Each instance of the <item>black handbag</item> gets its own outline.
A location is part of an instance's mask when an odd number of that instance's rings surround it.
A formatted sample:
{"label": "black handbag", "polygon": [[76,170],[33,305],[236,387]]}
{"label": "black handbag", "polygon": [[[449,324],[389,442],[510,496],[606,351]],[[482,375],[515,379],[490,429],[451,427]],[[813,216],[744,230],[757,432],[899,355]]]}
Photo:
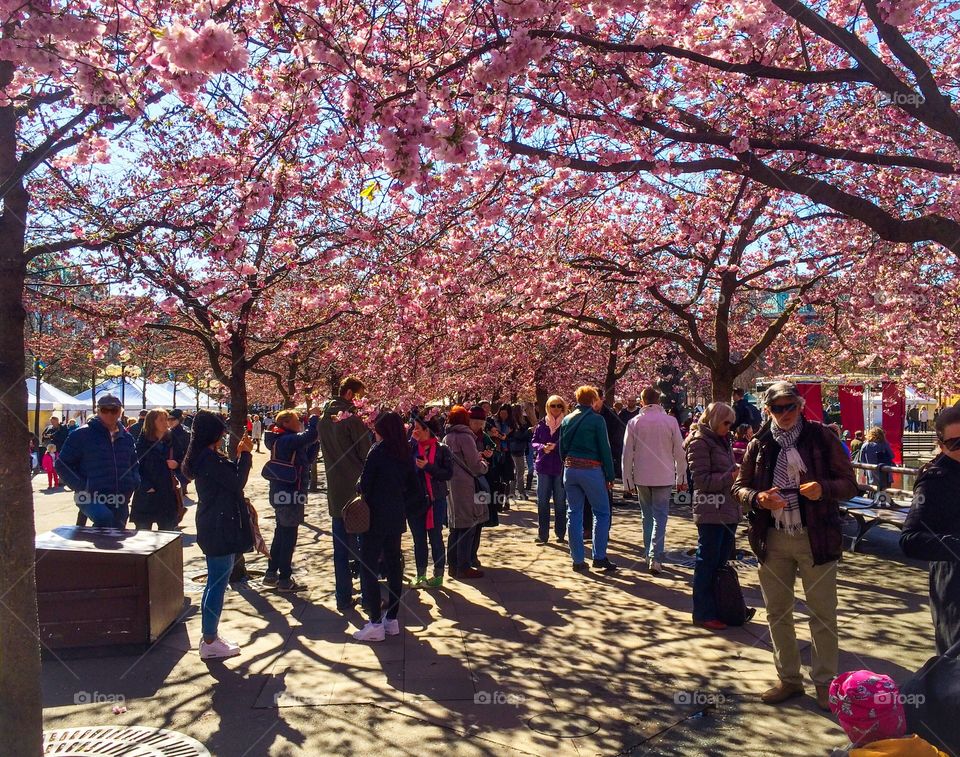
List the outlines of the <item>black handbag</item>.
{"label": "black handbag", "polygon": [[272,482],[287,484],[297,484],[299,480],[299,473],[294,463],[296,455],[296,449],[288,462],[277,460],[274,455],[275,451],[275,446],[271,451],[271,459],[266,462],[261,471],[261,476],[265,479]]}

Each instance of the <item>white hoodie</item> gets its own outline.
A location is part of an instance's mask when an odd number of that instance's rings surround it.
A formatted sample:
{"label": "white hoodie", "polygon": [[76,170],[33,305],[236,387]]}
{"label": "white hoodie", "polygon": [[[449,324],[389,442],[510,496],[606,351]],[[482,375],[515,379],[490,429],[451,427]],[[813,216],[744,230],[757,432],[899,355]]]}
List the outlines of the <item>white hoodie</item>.
{"label": "white hoodie", "polygon": [[635,486],[674,486],[685,482],[687,463],[679,423],[659,405],[648,405],[643,407],[638,415],[628,422],[625,434],[622,459],[623,481],[626,488],[631,489]]}

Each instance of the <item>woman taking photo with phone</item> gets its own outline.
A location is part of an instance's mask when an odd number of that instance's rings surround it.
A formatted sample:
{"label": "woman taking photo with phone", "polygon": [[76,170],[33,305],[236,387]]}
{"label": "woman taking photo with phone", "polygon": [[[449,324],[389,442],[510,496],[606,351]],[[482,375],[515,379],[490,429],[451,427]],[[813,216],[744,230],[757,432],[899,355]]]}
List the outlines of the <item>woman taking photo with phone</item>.
{"label": "woman taking photo with phone", "polygon": [[201,602],[202,636],[199,652],[202,659],[230,657],[240,653],[240,646],[218,636],[218,627],[227,584],[234,562],[234,555],[252,551],[254,540],[249,513],[244,497],[244,489],[252,463],[252,440],[246,434],[237,445],[237,462],[232,462],[217,450],[226,427],[218,415],[207,411],[199,411],[194,418],[190,441],[183,464],[183,471],[187,478],[195,481],[198,500],[196,517],[197,543],[206,557],[207,575]]}
{"label": "woman taking photo with phone", "polygon": [[274,427],[266,437],[265,443],[271,454],[271,460],[264,468],[265,474],[274,463],[293,468],[293,476],[284,481],[275,476],[269,479],[269,497],[276,514],[276,524],[267,568],[262,583],[266,588],[275,588],[281,592],[296,592],[305,589],[304,585],[297,582],[292,575],[292,561],[298,535],[298,526],[303,522],[308,494],[310,462],[316,457],[319,446],[318,423],[321,410],[316,408],[310,411],[310,417],[305,429],[297,412],[291,409],[282,410],[277,415]]}

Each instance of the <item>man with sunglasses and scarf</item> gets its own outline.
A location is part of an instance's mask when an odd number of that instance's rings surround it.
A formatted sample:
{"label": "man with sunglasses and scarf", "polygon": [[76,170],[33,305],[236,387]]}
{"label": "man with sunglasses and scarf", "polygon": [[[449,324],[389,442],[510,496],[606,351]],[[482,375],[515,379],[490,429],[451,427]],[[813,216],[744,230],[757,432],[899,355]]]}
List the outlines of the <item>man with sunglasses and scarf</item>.
{"label": "man with sunglasses and scarf", "polygon": [[55,464],[57,471],[64,483],[74,491],[75,502],[82,513],[91,520],[95,527],[124,528],[128,519],[130,497],[140,482],[139,467],[134,437],[119,423],[123,408],[118,397],[108,394],[98,399],[96,416],[84,426],[68,436]]}
{"label": "man with sunglasses and scarf", "polygon": [[960,408],[952,407],[944,410],[937,417],[935,428],[940,454],[931,462],[923,467],[915,482],[913,503],[905,521],[899,545],[908,557],[930,561],[930,598],[938,654],[943,655],[948,648],[960,642]]}
{"label": "man with sunglasses and scarf", "polygon": [[820,709],[829,712],[828,689],[838,671],[837,598],[837,566],[842,550],[842,523],[838,502],[858,493],[854,471],[838,437],[822,424],[802,418],[804,402],[793,384],[780,380],[769,387],[763,400],[770,417],[747,447],[733,492],[749,515],[749,541],[760,563],[759,578],[765,603],[779,682],[760,697],[765,704],[777,704],[804,694],[801,662],[794,621],[795,583],[798,572],[804,589],[812,642],[812,676]]}

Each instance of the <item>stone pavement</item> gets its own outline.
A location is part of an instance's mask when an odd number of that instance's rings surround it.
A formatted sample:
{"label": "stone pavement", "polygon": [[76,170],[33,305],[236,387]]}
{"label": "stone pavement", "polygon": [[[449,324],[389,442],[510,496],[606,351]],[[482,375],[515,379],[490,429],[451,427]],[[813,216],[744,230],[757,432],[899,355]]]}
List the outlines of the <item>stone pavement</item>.
{"label": "stone pavement", "polygon": [[[326,754],[587,755],[824,755],[847,744],[840,728],[807,697],[776,709],[762,705],[757,697],[775,678],[755,566],[750,557],[737,565],[749,604],[759,608],[755,620],[743,628],[713,634],[690,624],[690,589],[695,531],[687,507],[675,507],[669,523],[667,571],[653,578],[638,560],[642,538],[638,510],[616,508],[609,556],[624,567],[613,575],[572,573],[568,554],[559,545],[535,546],[535,503],[526,501],[502,517],[502,526],[485,531],[480,554],[487,577],[470,583],[447,579],[442,589],[405,592],[399,636],[378,644],[355,643],[349,634],[363,620],[357,612],[345,618],[336,612],[332,592],[332,549],[323,494],[312,495],[296,558],[297,574],[311,589],[296,597],[263,590],[257,580],[229,591],[222,619],[222,635],[243,645],[242,656],[207,664],[198,659],[199,601],[205,563],[195,541],[192,507],[184,529],[188,606],[181,622],[144,654],[44,661],[45,728],[108,724],[165,727],[193,736],[217,756]],[[902,680],[934,653],[925,566],[899,556],[896,531],[874,529],[861,554],[845,554],[840,573],[841,670],[868,668]],[[39,475],[34,481],[38,531],[73,522],[75,513],[70,492],[44,493]],[[265,457],[257,454],[248,490],[258,508],[268,544],[273,524],[259,470]],[[124,698],[127,712],[115,716],[111,702],[75,705],[79,691]],[[254,573],[264,570],[264,558],[247,561]],[[809,630],[801,623],[797,632],[809,647]],[[412,566],[411,543],[406,535],[407,566]]]}

